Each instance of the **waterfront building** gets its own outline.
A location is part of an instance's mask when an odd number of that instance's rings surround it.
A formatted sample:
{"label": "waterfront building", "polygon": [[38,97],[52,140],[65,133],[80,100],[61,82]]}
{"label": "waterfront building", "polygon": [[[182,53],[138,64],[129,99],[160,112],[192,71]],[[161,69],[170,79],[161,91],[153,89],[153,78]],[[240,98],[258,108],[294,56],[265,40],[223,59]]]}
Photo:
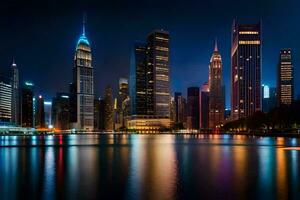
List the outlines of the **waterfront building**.
{"label": "waterfront building", "polygon": [[11,122],[16,125],[20,125],[20,101],[19,78],[19,72],[16,64],[13,59],[13,62],[11,66],[12,75],[11,80],[12,95],[11,102],[11,114],[12,112]]}
{"label": "waterfront building", "polygon": [[4,122],[7,123],[11,122],[12,116],[12,106],[11,108],[12,100],[12,86],[8,83],[10,82],[3,77],[0,77],[0,122]]}
{"label": "waterfront building", "polygon": [[175,98],[173,97],[171,97],[170,102],[170,120],[173,125],[176,121],[176,111]]}
{"label": "waterfront building", "polygon": [[199,105],[200,107],[200,101],[199,103],[200,98],[199,96],[200,94],[199,87],[189,87],[187,91],[187,129],[192,130],[199,130],[200,126],[199,121],[200,123],[200,110]]}
{"label": "waterfront building", "polygon": [[186,100],[183,95],[179,92],[175,92],[174,98],[175,102],[175,123],[183,128],[186,128],[187,116],[186,114],[187,104]]}
{"label": "waterfront building", "polygon": [[70,95],[66,93],[57,93],[55,97],[53,98],[52,103],[52,119],[53,127],[57,130],[69,130],[70,128],[70,116],[71,118],[70,111]]}
{"label": "waterfront building", "polygon": [[50,101],[44,101],[44,105],[45,119],[45,127],[47,128],[51,128],[53,127],[52,120],[52,102]]}
{"label": "waterfront building", "polygon": [[209,69],[209,83],[208,81],[209,87],[209,128],[212,129],[219,128],[222,123],[223,123],[224,119],[224,98],[222,88],[222,61],[221,56],[218,50],[217,42],[216,41],[214,50],[210,60]]}
{"label": "waterfront building", "polygon": [[45,118],[44,101],[44,97],[43,99],[42,95],[39,95],[37,99],[36,97],[36,108],[35,123],[35,127],[38,128],[45,128]]}
{"label": "waterfront building", "polygon": [[104,116],[105,114],[104,120],[104,124],[106,132],[107,131],[113,131],[114,129],[114,122],[113,118],[114,108],[114,102],[112,88],[109,86],[108,85],[105,89],[104,96]]}
{"label": "waterfront building", "polygon": [[130,61],[130,85],[129,83],[130,89],[129,91],[130,95],[130,114],[133,116],[147,115],[147,109],[146,105],[147,101],[146,94],[146,55],[147,45],[143,43],[135,43],[134,46]]}
{"label": "waterfront building", "polygon": [[208,129],[209,127],[209,93],[210,93],[209,89],[209,85],[206,81],[202,86],[201,88],[200,97],[200,128],[203,129]]}
{"label": "waterfront building", "polygon": [[289,105],[293,102],[294,98],[294,72],[292,60],[292,53],[291,49],[281,49],[280,52],[280,56],[278,66],[277,90],[278,98],[278,104],[281,105]]}
{"label": "waterfront building", "polygon": [[99,101],[99,125],[98,130],[103,131],[105,130],[105,100],[100,98]]}
{"label": "waterfront building", "polygon": [[274,87],[269,87],[268,85],[264,85],[263,83],[262,88],[262,111],[266,113],[270,112],[272,109],[276,107],[276,103],[277,97],[276,88]]}
{"label": "waterfront building", "polygon": [[71,117],[72,123],[72,127],[79,130],[83,130],[92,131],[94,127],[94,73],[92,63],[92,58],[91,47],[85,33],[85,23],[84,21],[83,26],[82,34],[77,42],[76,49],[74,58],[73,77],[73,83],[71,87],[72,99],[74,103],[72,110],[73,117]]}
{"label": "waterfront building", "polygon": [[147,64],[146,68],[147,92],[146,90],[147,98],[147,114],[156,116],[158,118],[170,118],[170,89],[169,66],[169,32],[162,30],[156,30],[148,35],[147,42]]}
{"label": "waterfront building", "polygon": [[34,87],[33,83],[29,82],[25,82],[25,84],[24,86],[21,90],[21,123],[22,127],[34,127],[34,105],[33,98],[34,100],[33,85]]}
{"label": "waterfront building", "polygon": [[[156,30],[148,35],[146,43],[135,43],[133,53],[131,57],[130,78],[130,88],[131,116],[127,120],[134,120],[132,124],[136,124],[137,120],[141,119],[142,123],[139,124],[144,124],[144,118],[147,122],[148,119],[154,120],[155,124],[161,124],[163,129],[170,128],[165,126],[166,124],[170,125],[170,123],[166,123],[164,122],[170,120],[170,89],[169,66],[169,32],[161,30]],[[166,119],[159,123],[155,122],[161,119]],[[137,128],[141,126],[133,126]]]}
{"label": "waterfront building", "polygon": [[124,101],[128,98],[129,94],[129,90],[128,79],[124,78],[120,78],[119,81],[118,95],[117,102],[117,112],[116,121],[118,125],[119,123],[119,128],[120,128],[125,126],[125,119],[128,114],[128,113],[125,109],[124,105]]}
{"label": "waterfront building", "polygon": [[242,118],[251,116],[257,111],[261,111],[261,52],[262,54],[261,48],[262,44],[261,35],[261,24],[239,24],[234,21],[232,28],[231,55],[231,99],[232,119],[234,120]]}

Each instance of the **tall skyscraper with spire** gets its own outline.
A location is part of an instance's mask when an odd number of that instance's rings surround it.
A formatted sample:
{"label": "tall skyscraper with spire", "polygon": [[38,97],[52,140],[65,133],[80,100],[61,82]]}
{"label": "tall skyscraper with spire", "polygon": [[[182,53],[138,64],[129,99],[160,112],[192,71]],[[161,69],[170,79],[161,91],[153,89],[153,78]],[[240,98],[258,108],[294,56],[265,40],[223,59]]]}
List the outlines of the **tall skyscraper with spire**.
{"label": "tall skyscraper with spire", "polygon": [[19,72],[16,64],[14,58],[11,67],[12,72],[11,83],[12,93],[11,108],[12,116],[11,121],[16,125],[20,125],[20,109],[19,92],[20,94],[19,87]]}
{"label": "tall skyscraper with spire", "polygon": [[85,17],[83,20],[83,28],[82,33],[77,43],[74,59],[73,76],[73,81],[72,88],[73,96],[72,100],[76,102],[73,106],[73,113],[72,111],[73,116],[72,127],[81,130],[85,130],[92,131],[94,126],[94,79],[92,61],[92,56],[90,44],[86,36],[85,31]]}
{"label": "tall skyscraper with spire", "polygon": [[224,119],[224,102],[222,88],[222,61],[221,56],[218,50],[217,41],[216,39],[215,43],[215,47],[212,55],[210,60],[209,69],[209,122],[209,128],[214,129],[219,127],[222,123]]}
{"label": "tall skyscraper with spire", "polygon": [[261,44],[261,23],[253,24],[238,24],[234,21],[232,28],[231,55],[231,105],[232,113],[231,111],[232,119],[234,120],[242,118],[246,118],[252,115],[257,111],[261,111]]}

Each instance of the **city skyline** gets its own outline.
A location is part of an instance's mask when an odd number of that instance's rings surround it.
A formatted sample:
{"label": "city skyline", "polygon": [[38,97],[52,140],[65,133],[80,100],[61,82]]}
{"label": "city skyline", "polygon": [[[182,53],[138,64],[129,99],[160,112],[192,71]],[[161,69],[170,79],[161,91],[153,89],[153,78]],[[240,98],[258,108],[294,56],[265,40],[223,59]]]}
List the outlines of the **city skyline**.
{"label": "city skyline", "polygon": [[[219,47],[223,60],[223,74],[226,91],[230,91],[229,83],[230,71],[230,30],[233,18],[237,18],[241,23],[248,22],[251,15],[251,22],[262,19],[263,33],[262,83],[272,86],[276,86],[276,77],[275,70],[277,66],[279,49],[290,48],[294,51],[294,63],[296,67],[299,59],[299,41],[293,42],[297,38],[295,33],[291,33],[286,37],[280,37],[284,29],[291,27],[294,22],[283,24],[284,17],[278,18],[279,3],[275,0],[267,11],[263,12],[263,8],[267,6],[266,3],[257,3],[257,9],[252,8],[252,16],[248,10],[243,14],[238,10],[235,16],[229,15],[217,23],[214,15],[206,21],[200,20],[192,25],[190,24],[196,21],[187,14],[176,17],[172,23],[166,22],[166,16],[173,15],[171,11],[152,20],[147,25],[141,25],[134,19],[125,30],[119,30],[122,37],[116,38],[114,34],[108,36],[108,23],[103,23],[103,28],[98,28],[100,24],[97,17],[96,8],[103,9],[96,5],[95,8],[85,8],[88,17],[87,24],[87,35],[91,41],[92,50],[95,54],[93,64],[95,71],[95,91],[96,97],[103,93],[105,85],[112,85],[116,92],[118,77],[128,77],[129,68],[130,49],[135,40],[141,41],[147,33],[156,28],[162,28],[170,31],[170,57],[172,94],[177,91],[182,92],[186,97],[186,88],[190,86],[199,86],[207,80],[209,57],[214,38],[218,36]],[[37,12],[40,4],[24,10],[33,9],[30,17],[34,18],[40,15],[41,19],[37,19],[36,23],[29,24],[30,32],[25,31],[22,37],[16,33],[8,35],[12,40],[9,46],[4,43],[5,50],[0,61],[1,67],[1,72],[8,72],[12,57],[15,57],[21,76],[21,81],[29,80],[35,83],[37,89],[47,100],[52,98],[56,92],[67,92],[72,78],[69,72],[72,68],[72,55],[76,39],[80,34],[82,11],[78,3],[73,7],[63,2],[62,8],[67,8],[64,16],[58,8],[58,15],[54,17],[50,8],[44,13]],[[44,53],[37,52],[39,44],[28,46],[36,30],[43,36],[48,32],[54,33],[50,38],[57,42],[62,50],[58,48],[56,42],[49,42],[37,37],[42,45],[47,47]],[[2,22],[12,24],[2,33],[3,37],[14,30],[17,22],[13,18]],[[298,3],[291,1],[289,14],[285,20],[299,18],[293,8]],[[46,62],[45,56],[48,52],[53,57],[58,56],[58,60]],[[299,70],[295,67],[295,83],[298,79]],[[115,15],[128,12],[128,7],[121,11],[117,11]],[[174,8],[179,9],[180,3],[174,1]],[[229,107],[229,96],[226,96],[226,107]],[[25,16],[23,24],[29,23],[29,19]],[[41,78],[37,75],[44,73],[50,74]],[[296,85],[295,96],[299,95],[299,90]],[[60,29],[66,22],[69,26],[64,29]],[[21,50],[26,46],[29,51],[25,53]],[[206,7],[212,7],[211,3],[206,3]],[[24,12],[16,13],[19,18]],[[34,56],[38,56],[34,63],[32,60]],[[193,32],[190,31],[189,26],[194,27]],[[57,74],[58,69],[62,69],[62,73]],[[115,53],[110,50],[118,47]],[[196,15],[193,9],[190,15]],[[109,45],[103,39],[108,38]],[[13,4],[5,6],[14,8]],[[154,12],[150,10],[145,16]],[[272,24],[269,16],[273,16]],[[21,39],[27,35],[26,41]],[[200,37],[195,40],[197,33]],[[143,7],[139,3],[136,7]],[[44,26],[50,22],[51,26]],[[161,9],[166,6],[164,2]],[[43,25],[42,29],[36,28]],[[189,39],[184,39],[187,34]],[[110,4],[104,4],[104,8]],[[55,2],[52,7],[56,8]],[[200,29],[203,33],[199,35]],[[196,3],[195,7],[200,6]],[[113,62],[122,62],[117,64]],[[18,7],[14,10],[18,11]],[[227,13],[229,11],[221,11]]]}

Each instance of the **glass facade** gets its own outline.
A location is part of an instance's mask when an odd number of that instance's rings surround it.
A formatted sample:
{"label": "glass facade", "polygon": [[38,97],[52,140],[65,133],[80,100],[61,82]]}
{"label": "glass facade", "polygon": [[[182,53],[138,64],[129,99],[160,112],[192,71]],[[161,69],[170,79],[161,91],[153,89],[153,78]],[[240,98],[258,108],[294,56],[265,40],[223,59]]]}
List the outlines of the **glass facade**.
{"label": "glass facade", "polygon": [[159,118],[170,118],[170,90],[169,67],[169,33],[162,30],[158,30],[151,33],[148,37],[147,60],[146,76],[147,80],[147,114],[154,115]]}
{"label": "glass facade", "polygon": [[129,92],[130,94],[130,110],[131,115],[145,115],[147,114],[146,99],[146,90],[147,92],[146,85],[146,65],[147,45],[144,43],[135,43],[133,51],[131,56],[130,67],[130,84],[129,82],[130,88]]}
{"label": "glass facade", "polygon": [[234,21],[232,29],[231,61],[231,99],[232,119],[239,119],[245,117],[249,117],[257,111],[261,111],[261,24],[238,24]]}

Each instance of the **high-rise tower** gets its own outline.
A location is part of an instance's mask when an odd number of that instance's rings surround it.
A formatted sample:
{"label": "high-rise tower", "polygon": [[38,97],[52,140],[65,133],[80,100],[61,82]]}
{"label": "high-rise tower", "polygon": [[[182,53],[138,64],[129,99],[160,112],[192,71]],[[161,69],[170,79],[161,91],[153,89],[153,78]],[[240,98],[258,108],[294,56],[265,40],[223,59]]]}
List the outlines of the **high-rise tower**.
{"label": "high-rise tower", "polygon": [[292,59],[292,53],[291,49],[283,49],[281,50],[280,51],[280,55],[278,67],[277,89],[277,93],[278,103],[281,105],[289,105],[293,102],[294,98],[294,77]]}
{"label": "high-rise tower", "polygon": [[146,71],[147,89],[146,93],[147,99],[147,115],[153,115],[158,118],[170,118],[170,89],[169,66],[169,33],[165,31],[161,30],[156,30],[151,33],[148,36],[147,42],[148,46],[147,53],[147,64]]}
{"label": "high-rise tower", "polygon": [[257,111],[261,111],[261,42],[261,23],[255,24],[238,24],[234,21],[232,28],[231,59],[231,107],[232,111],[231,114],[233,120],[251,116]]}
{"label": "high-rise tower", "polygon": [[94,79],[92,63],[92,57],[90,44],[85,34],[85,19],[83,22],[83,27],[82,34],[79,39],[77,43],[74,59],[73,78],[73,96],[72,101],[75,101],[74,107],[72,113],[77,117],[72,117],[73,121],[73,128],[80,130],[89,130],[89,131],[93,130],[94,124]]}
{"label": "high-rise tower", "polygon": [[147,48],[146,44],[142,43],[135,43],[131,57],[130,64],[130,81],[129,85],[130,87],[129,91],[130,95],[130,114],[133,116],[142,115],[146,115],[147,113],[146,100],[146,52]]}
{"label": "high-rise tower", "polygon": [[162,30],[155,30],[148,35],[146,43],[135,44],[133,53],[131,58],[130,77],[130,102],[131,116],[127,123],[127,128],[135,130],[139,132],[154,132],[161,130],[168,129],[170,126],[170,88],[169,65],[169,32]]}
{"label": "high-rise tower", "polygon": [[20,95],[19,86],[19,74],[17,66],[13,58],[13,62],[11,66],[12,73],[11,82],[12,93],[11,106],[12,117],[11,120],[15,125],[20,125],[20,108],[19,93]]}
{"label": "high-rise tower", "polygon": [[221,56],[218,50],[217,42],[216,40],[214,50],[210,60],[209,69],[209,122],[209,128],[213,128],[212,129],[216,128],[221,125],[224,119],[224,102],[222,88],[222,61]]}

